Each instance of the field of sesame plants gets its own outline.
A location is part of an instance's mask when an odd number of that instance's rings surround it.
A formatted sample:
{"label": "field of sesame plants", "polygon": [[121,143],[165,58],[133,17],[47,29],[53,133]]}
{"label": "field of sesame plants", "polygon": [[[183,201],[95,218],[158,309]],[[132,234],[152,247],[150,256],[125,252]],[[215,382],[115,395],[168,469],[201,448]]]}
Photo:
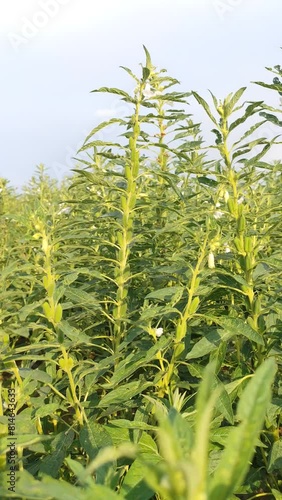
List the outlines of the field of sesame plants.
{"label": "field of sesame plants", "polygon": [[[220,101],[210,92],[205,99],[196,92],[179,92],[178,81],[153,65],[147,48],[140,76],[125,67],[134,89],[131,95],[121,89],[104,87],[94,91],[115,94],[128,106],[128,116],[103,122],[89,133],[77,156],[77,166],[69,178],[60,183],[50,178],[42,166],[19,194],[5,178],[0,180],[0,351],[1,371],[0,432],[0,499],[47,500],[183,500],[282,499],[282,384],[281,377],[282,297],[282,238],[282,162],[267,159],[280,142],[282,77],[281,67],[268,68],[266,82],[256,82],[263,94],[277,100],[277,108],[267,103],[267,98],[257,102],[244,101],[244,87]],[[190,116],[188,102],[210,122],[210,137],[204,138],[196,113]]]}

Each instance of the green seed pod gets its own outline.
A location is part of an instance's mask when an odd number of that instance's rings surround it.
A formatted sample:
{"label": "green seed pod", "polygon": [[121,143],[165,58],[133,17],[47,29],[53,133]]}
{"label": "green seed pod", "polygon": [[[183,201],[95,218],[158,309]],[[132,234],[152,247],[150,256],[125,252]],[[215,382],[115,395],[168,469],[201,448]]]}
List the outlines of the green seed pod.
{"label": "green seed pod", "polygon": [[140,132],[140,127],[138,122],[136,120],[134,127],[134,132],[135,136],[139,136]]}
{"label": "green seed pod", "polygon": [[246,255],[245,260],[245,269],[246,271],[250,271],[251,270],[253,266],[252,264],[253,264],[252,260],[253,260],[251,256],[250,255]]}
{"label": "green seed pod", "polygon": [[129,165],[126,165],[125,168],[125,175],[126,179],[128,179],[132,177],[132,175],[131,170]]}
{"label": "green seed pod", "polygon": [[129,139],[129,147],[131,150],[134,149],[135,145],[134,138],[131,136]]}
{"label": "green seed pod", "polygon": [[235,237],[234,239],[234,243],[236,248],[239,253],[244,253],[244,248],[241,241],[238,237]]}
{"label": "green seed pod", "polygon": [[194,297],[190,306],[190,311],[189,311],[191,315],[195,313],[198,307],[200,300],[201,299],[197,296],[198,297]]}
{"label": "green seed pod", "polygon": [[257,330],[256,324],[255,323],[252,317],[250,315],[247,319],[247,321],[249,325],[253,330]]}
{"label": "green seed pod", "polygon": [[54,315],[54,321],[55,323],[59,323],[61,321],[62,317],[62,308],[61,304],[57,304],[55,308]]}
{"label": "green seed pod", "polygon": [[242,270],[246,271],[246,266],[245,257],[241,255],[238,260],[239,260],[239,263]]}
{"label": "green seed pod", "polygon": [[44,276],[43,279],[43,284],[45,289],[47,290],[49,285],[49,281],[47,276]]}
{"label": "green seed pod", "polygon": [[224,110],[222,105],[220,105],[216,108],[218,112],[221,117],[224,115]]}
{"label": "green seed pod", "polygon": [[184,342],[179,343],[175,348],[175,353],[174,351],[175,357],[177,360],[181,355],[183,352],[185,348],[185,347],[183,343]]}
{"label": "green seed pod", "polygon": [[58,341],[61,345],[64,341],[64,333],[60,330],[59,330],[57,335],[58,339]]}
{"label": "green seed pod", "polygon": [[134,194],[132,194],[129,202],[129,209],[133,209],[135,207],[136,201],[136,195]]}
{"label": "green seed pod", "polygon": [[252,242],[252,237],[248,236],[245,236],[244,241],[244,246],[245,252],[249,253],[252,252],[253,248],[251,247],[253,247]]}
{"label": "green seed pod", "polygon": [[126,197],[122,195],[121,198],[121,205],[123,210],[126,210],[127,206],[127,201]]}
{"label": "green seed pod", "polygon": [[49,247],[48,240],[46,236],[44,238],[43,236],[42,245],[42,249],[45,254],[46,254]]}
{"label": "green seed pod", "polygon": [[196,278],[195,282],[195,286],[194,290],[198,288],[200,284],[200,278],[198,278],[200,277]]}
{"label": "green seed pod", "polygon": [[241,232],[245,231],[246,226],[246,222],[245,217],[243,214],[239,217],[237,227],[239,232]]}
{"label": "green seed pod", "polygon": [[230,213],[231,214],[235,216],[236,214],[236,203],[234,199],[229,197],[229,200],[228,198],[227,202],[228,209]]}
{"label": "green seed pod", "polygon": [[122,246],[123,244],[123,234],[120,232],[118,232],[117,235],[117,240],[119,245]]}
{"label": "green seed pod", "polygon": [[259,315],[261,311],[261,301],[259,297],[258,297],[253,301],[252,308],[255,315]]}
{"label": "green seed pod", "polygon": [[70,390],[69,387],[67,387],[66,392],[66,396],[67,400],[71,403],[72,406],[74,403],[73,398]]}
{"label": "green seed pod", "polygon": [[50,306],[51,305],[47,302],[46,301],[43,305],[43,310],[46,317],[50,322],[53,318],[53,314],[54,312]]}

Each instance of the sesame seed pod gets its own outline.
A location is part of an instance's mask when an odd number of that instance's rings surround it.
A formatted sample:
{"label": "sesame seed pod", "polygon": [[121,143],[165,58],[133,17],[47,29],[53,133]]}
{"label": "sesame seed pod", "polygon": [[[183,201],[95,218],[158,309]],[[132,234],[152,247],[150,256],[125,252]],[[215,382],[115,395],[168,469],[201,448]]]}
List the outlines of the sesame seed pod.
{"label": "sesame seed pod", "polygon": [[244,248],[241,240],[237,237],[234,238],[234,243],[236,248],[239,253],[244,253]]}
{"label": "sesame seed pod", "polygon": [[194,297],[190,306],[190,308],[189,312],[191,315],[195,313],[198,307],[200,300],[201,299],[197,296],[198,297]]}
{"label": "sesame seed pod", "polygon": [[258,297],[253,301],[252,308],[255,315],[259,315],[261,311],[261,301],[259,297]]}
{"label": "sesame seed pod", "polygon": [[238,228],[238,232],[242,232],[245,231],[246,226],[246,222],[245,217],[243,214],[239,217],[237,227]]}
{"label": "sesame seed pod", "polygon": [[234,199],[229,197],[229,199],[227,201],[228,211],[229,209],[230,214],[235,215],[236,215],[236,203]]}
{"label": "sesame seed pod", "polygon": [[244,248],[247,253],[248,253],[252,252],[253,248],[252,247],[252,237],[248,236],[245,236],[244,241]]}

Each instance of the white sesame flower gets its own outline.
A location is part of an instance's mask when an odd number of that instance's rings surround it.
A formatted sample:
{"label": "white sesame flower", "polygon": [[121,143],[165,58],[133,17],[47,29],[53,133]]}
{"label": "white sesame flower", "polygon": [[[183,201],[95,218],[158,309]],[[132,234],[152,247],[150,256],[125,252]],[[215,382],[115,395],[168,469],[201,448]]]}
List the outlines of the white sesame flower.
{"label": "white sesame flower", "polygon": [[161,93],[162,92],[153,90],[149,83],[147,82],[143,91],[143,97],[146,99],[148,99],[152,97],[155,97],[161,94]]}
{"label": "white sesame flower", "polygon": [[219,208],[221,205],[218,201],[215,206],[217,208]]}
{"label": "white sesame flower", "polygon": [[208,256],[208,267],[211,269],[215,268],[215,261],[213,252],[210,252]]}
{"label": "white sesame flower", "polygon": [[154,96],[154,92],[153,92],[149,83],[147,82],[143,91],[143,94],[144,98],[148,99]]}
{"label": "white sesame flower", "polygon": [[229,198],[229,192],[226,190],[224,194],[224,199],[226,204]]}
{"label": "white sesame flower", "polygon": [[170,483],[168,475],[164,475],[166,476],[162,476],[160,483],[161,486],[166,489],[170,489]]}
{"label": "white sesame flower", "polygon": [[214,216],[215,219],[219,219],[225,214],[221,211],[215,211]]}
{"label": "white sesame flower", "polygon": [[65,214],[69,214],[71,210],[71,207],[65,207],[61,209],[58,213],[58,215]]}
{"label": "white sesame flower", "polygon": [[242,204],[244,202],[244,198],[242,195],[238,200],[238,204]]}
{"label": "white sesame flower", "polygon": [[225,253],[230,253],[231,251],[230,247],[226,244],[224,244],[225,248]]}
{"label": "white sesame flower", "polygon": [[157,338],[161,337],[163,333],[163,328],[159,327],[160,328],[156,328],[155,333]]}

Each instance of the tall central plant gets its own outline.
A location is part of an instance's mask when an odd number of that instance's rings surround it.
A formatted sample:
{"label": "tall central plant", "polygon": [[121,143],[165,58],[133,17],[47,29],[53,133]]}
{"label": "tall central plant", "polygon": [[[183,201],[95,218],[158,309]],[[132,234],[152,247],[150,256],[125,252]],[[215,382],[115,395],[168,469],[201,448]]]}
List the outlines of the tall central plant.
{"label": "tall central plant", "polygon": [[[142,195],[142,188],[146,178],[148,183],[157,182],[156,192],[158,200],[165,196],[166,175],[169,175],[169,155],[177,155],[177,151],[169,147],[164,140],[167,130],[188,116],[181,110],[174,111],[167,109],[177,102],[186,104],[185,99],[190,93],[167,92],[168,88],[180,82],[163,74],[165,70],[157,71],[153,65],[149,53],[145,47],[146,63],[142,68],[142,75],[139,79],[130,69],[122,67],[135,81],[136,85],[133,97],[121,89],[103,87],[92,92],[105,92],[119,95],[127,103],[133,107],[133,113],[126,119],[113,118],[92,130],[80,151],[84,151],[91,148],[95,148],[94,161],[100,155],[108,160],[112,168],[112,175],[122,176],[122,182],[116,184],[113,188],[118,193],[118,197],[115,201],[111,201],[111,206],[117,215],[114,222],[115,232],[110,244],[116,248],[115,258],[109,257],[114,267],[114,276],[107,278],[116,285],[116,290],[111,314],[112,330],[112,344],[114,352],[118,351],[121,342],[126,336],[131,312],[129,306],[129,291],[132,280],[138,273],[133,275],[130,268],[130,258],[133,246],[138,236],[135,231],[134,226],[138,214],[145,206],[141,203]],[[124,145],[104,141],[92,140],[93,136],[104,127],[116,123],[125,127],[126,131],[123,135],[127,141]],[[164,225],[166,211],[155,203],[156,207],[156,213],[159,224]],[[157,168],[150,167],[157,147]],[[155,111],[141,114],[141,108]],[[87,175],[86,171],[80,171],[81,175]],[[122,165],[123,173],[117,172]],[[112,152],[118,148],[118,154]]]}

